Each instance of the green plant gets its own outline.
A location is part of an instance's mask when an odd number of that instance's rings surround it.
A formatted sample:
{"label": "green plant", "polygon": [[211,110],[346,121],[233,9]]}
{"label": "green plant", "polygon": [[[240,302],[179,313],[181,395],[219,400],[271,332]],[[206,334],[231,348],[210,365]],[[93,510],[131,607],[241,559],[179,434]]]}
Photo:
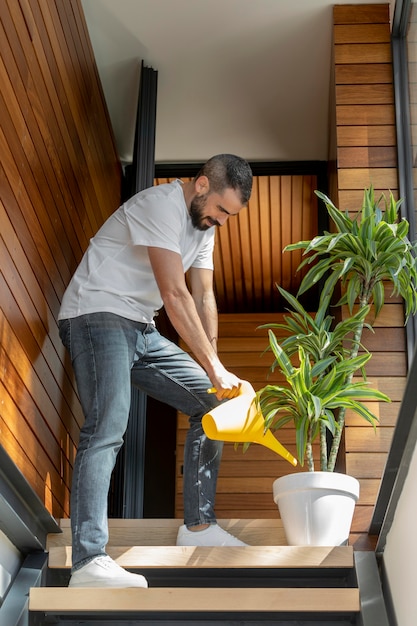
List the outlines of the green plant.
{"label": "green plant", "polygon": [[[366,352],[359,354],[363,329],[367,326],[366,319],[372,307],[376,318],[384,305],[386,284],[392,284],[392,293],[400,295],[404,300],[406,319],[417,311],[417,273],[415,247],[408,239],[409,224],[405,219],[399,220],[400,201],[396,202],[391,194],[388,202],[384,196],[376,201],[373,187],[365,189],[362,210],[353,218],[336,208],[329,198],[321,192],[315,192],[324,202],[334,229],[309,241],[303,241],[287,246],[285,250],[303,249],[304,258],[297,269],[312,265],[301,282],[298,297],[320,281],[325,280],[316,314],[313,319],[297,299],[279,287],[280,292],[292,308],[282,324],[268,324],[269,346],[275,358],[271,370],[279,367],[286,381],[285,385],[267,385],[257,393],[257,399],[265,419],[265,427],[276,431],[292,420],[296,430],[297,455],[302,466],[306,460],[308,471],[314,471],[313,442],[318,436],[320,441],[320,470],[334,471],[344,425],[346,409],[351,409],[375,426],[377,418],[363,402],[368,400],[389,401],[388,397],[380,391],[369,388],[364,367],[372,355]],[[334,306],[339,307],[346,305],[350,315],[336,324],[328,312],[337,287],[341,287],[342,295]],[[279,342],[272,328],[280,328],[290,333],[283,341]],[[382,201],[386,210],[379,208]]]}

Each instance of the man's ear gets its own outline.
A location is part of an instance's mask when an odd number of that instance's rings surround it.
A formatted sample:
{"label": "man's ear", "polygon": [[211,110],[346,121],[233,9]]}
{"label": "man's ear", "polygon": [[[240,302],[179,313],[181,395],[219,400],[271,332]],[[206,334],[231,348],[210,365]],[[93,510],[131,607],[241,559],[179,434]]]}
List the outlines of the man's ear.
{"label": "man's ear", "polygon": [[209,184],[209,180],[207,176],[203,175],[203,176],[198,177],[195,182],[195,190],[198,195],[203,195],[209,192],[210,185]]}

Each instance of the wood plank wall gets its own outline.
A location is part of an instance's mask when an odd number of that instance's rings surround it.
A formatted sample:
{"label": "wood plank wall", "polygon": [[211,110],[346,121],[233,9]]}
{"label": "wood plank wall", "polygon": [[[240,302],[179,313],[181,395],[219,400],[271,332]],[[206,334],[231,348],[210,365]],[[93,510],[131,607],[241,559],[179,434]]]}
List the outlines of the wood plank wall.
{"label": "wood plank wall", "polygon": [[[338,198],[333,198],[339,208],[355,213],[360,209],[364,189],[372,184],[377,191],[389,196],[389,190],[398,198],[395,115],[389,16],[389,4],[339,5],[334,7],[334,73],[335,127],[336,164],[331,189],[338,189]],[[364,344],[374,354],[366,367],[370,382],[388,394],[392,400],[391,404],[382,403],[375,409],[381,420],[376,433],[352,415],[348,415],[345,440],[346,454],[346,470],[361,481],[362,493],[357,509],[355,531],[367,532],[397,417],[406,379],[407,367],[403,304],[400,300],[391,298],[389,290],[386,294],[387,304],[375,323],[375,336],[368,332],[364,336]]]}
{"label": "wood plank wall", "polygon": [[372,184],[376,190],[387,194],[388,190],[398,193],[395,115],[389,17],[389,4],[375,5],[339,5],[334,7],[334,61],[335,83],[338,206],[344,210],[356,211],[361,205],[364,187]]}
{"label": "wood plank wall", "polygon": [[[243,455],[242,448],[234,449],[233,443],[226,443],[220,468],[216,501],[216,513],[219,518],[273,518],[278,515],[277,508],[272,499],[272,483],[274,479],[293,471],[292,465],[266,447],[254,444]],[[250,381],[256,391],[268,382],[283,381],[279,371],[269,376],[269,368],[272,362],[272,353],[262,354],[268,345],[267,330],[258,328],[260,324],[283,321],[283,313],[240,313],[236,314],[220,314],[218,351],[224,365],[243,379]],[[189,418],[179,413],[177,443],[177,495],[176,516],[182,517],[182,469],[183,449]],[[278,439],[296,456],[294,429],[290,424],[280,431]],[[295,471],[303,471],[299,466]]]}
{"label": "wood plank wall", "polygon": [[[285,246],[295,241],[312,238],[318,231],[318,201],[314,192],[317,188],[317,177],[313,175],[263,175],[254,177],[252,194],[247,209],[242,210],[239,215],[227,221],[224,226],[216,231],[216,241],[214,263],[214,282],[219,313],[261,312],[282,310],[285,305],[276,287],[277,284],[295,294],[305,271],[296,272],[302,257],[301,251],[282,253]],[[155,184],[169,182],[175,179],[157,178]],[[192,179],[182,177],[183,182]]]}
{"label": "wood plank wall", "polygon": [[417,145],[417,53],[417,13],[414,6],[410,12],[407,35],[407,55],[408,77],[409,103],[411,134],[411,144],[413,167],[413,186],[414,194],[415,222],[416,228],[415,237],[417,237]]}
{"label": "wood plank wall", "polygon": [[[376,432],[353,413],[347,412],[345,469],[348,473],[358,478],[361,488],[361,496],[355,511],[350,540],[351,544],[363,548],[373,546],[374,540],[368,540],[367,532],[379,484],[405,384],[405,377],[401,375],[403,355],[397,352],[399,348],[405,349],[401,318],[395,319],[388,307],[378,321],[375,335],[369,332],[364,342],[373,353],[372,366],[368,371],[369,379],[374,386],[383,390],[391,397],[392,403],[373,404],[372,409],[379,418],[380,422]],[[272,484],[274,479],[294,471],[305,471],[300,465],[294,469],[283,459],[265,447],[253,444],[244,455],[241,448],[235,450],[233,444],[226,442],[219,476],[216,503],[216,511],[219,518],[274,518],[280,515],[272,499]],[[283,381],[280,373],[269,374],[272,357],[271,353],[262,354],[268,344],[266,330],[257,328],[260,324],[282,321],[283,313],[244,314],[219,315],[219,353],[224,364],[242,378],[251,382],[257,391],[268,381]],[[182,517],[182,469],[183,449],[188,422],[186,415],[179,414],[177,441],[177,488],[176,517]],[[296,456],[294,428],[290,423],[275,436]],[[390,363],[397,375],[386,377],[387,351],[390,347],[392,352],[389,356]],[[385,336],[382,342],[380,337],[382,331]],[[397,314],[402,311],[396,306]],[[280,331],[275,332],[280,338]]]}
{"label": "wood plank wall", "polygon": [[295,240],[307,239],[318,230],[318,202],[314,191],[317,187],[317,176],[301,175],[283,176],[254,176],[252,195],[247,209],[241,211],[237,217],[227,221],[223,228],[217,230],[217,240],[215,250],[215,284],[218,306],[221,313],[263,312],[282,310],[284,304],[275,284],[278,284],[292,293],[296,292],[305,271],[296,272],[302,257],[301,251],[282,254],[284,247]]}
{"label": "wood plank wall", "polygon": [[3,0],[0,4],[0,378],[0,423],[1,443],[50,512],[57,517],[68,516],[71,470],[82,417],[74,387],[71,368],[58,335],[56,320],[62,294],[92,235],[119,203],[121,174],[80,0]]}

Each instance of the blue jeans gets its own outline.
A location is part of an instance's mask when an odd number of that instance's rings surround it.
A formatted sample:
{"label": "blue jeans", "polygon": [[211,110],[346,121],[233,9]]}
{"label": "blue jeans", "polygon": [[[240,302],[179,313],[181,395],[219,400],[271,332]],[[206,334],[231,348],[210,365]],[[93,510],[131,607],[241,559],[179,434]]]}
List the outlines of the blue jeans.
{"label": "blue jeans", "polygon": [[108,540],[107,501],[111,475],[127,426],[130,407],[131,383],[149,395],[170,405],[189,416],[190,427],[186,439],[184,455],[184,523],[189,526],[216,522],[214,507],[217,478],[223,443],[206,438],[201,425],[201,417],[219,403],[214,394],[206,394],[211,382],[202,368],[186,353],[159,333],[153,325],[132,321],[111,313],[94,313],[59,321],[60,337],[71,356],[79,396],[85,419],[81,432],[73,472],[71,499],[71,514],[73,569],[77,569],[96,556],[104,554]]}

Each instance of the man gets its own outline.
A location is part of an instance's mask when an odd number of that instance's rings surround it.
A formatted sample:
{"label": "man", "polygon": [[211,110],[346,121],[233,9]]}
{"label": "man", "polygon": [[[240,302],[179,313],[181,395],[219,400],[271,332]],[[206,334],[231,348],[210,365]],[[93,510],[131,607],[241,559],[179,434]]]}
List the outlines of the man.
{"label": "man", "polygon": [[[71,515],[73,563],[70,586],[147,587],[147,580],[142,576],[127,572],[106,555],[105,548],[108,540],[107,501],[110,478],[128,421],[131,383],[191,417],[184,453],[184,525],[179,529],[177,545],[246,545],[217,526],[214,510],[216,484],[223,443],[207,439],[201,427],[201,417],[220,402],[238,396],[242,381],[223,366],[217,355],[217,311],[213,288],[213,266],[214,226],[221,226],[248,204],[252,185],[252,173],[247,162],[240,157],[225,154],[212,157],[192,181],[183,184],[180,180],[141,191],[125,203],[108,219],[93,238],[64,295],[59,317],[60,336],[71,357],[79,395],[85,418],[74,465],[71,498]],[[163,305],[175,329],[192,351],[199,364],[155,329],[154,317]],[[211,386],[217,390],[215,394],[206,393]],[[184,275],[187,271],[189,282],[189,289]]]}

